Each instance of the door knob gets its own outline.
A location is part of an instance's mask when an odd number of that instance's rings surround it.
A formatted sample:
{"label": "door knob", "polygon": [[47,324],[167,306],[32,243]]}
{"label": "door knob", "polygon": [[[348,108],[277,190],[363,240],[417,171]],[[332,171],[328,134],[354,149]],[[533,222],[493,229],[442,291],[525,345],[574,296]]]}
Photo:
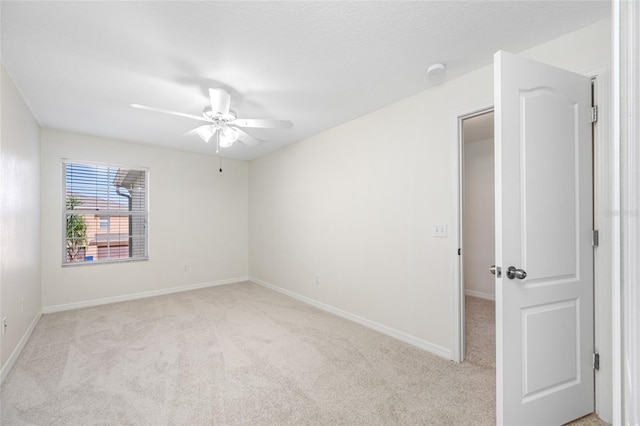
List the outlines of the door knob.
{"label": "door knob", "polygon": [[526,278],[527,274],[525,270],[515,268],[514,266],[510,266],[507,270],[507,278],[512,279],[516,278],[521,280]]}
{"label": "door knob", "polygon": [[499,279],[501,276],[501,269],[498,265],[497,267],[494,263],[489,269],[491,274],[496,275]]}

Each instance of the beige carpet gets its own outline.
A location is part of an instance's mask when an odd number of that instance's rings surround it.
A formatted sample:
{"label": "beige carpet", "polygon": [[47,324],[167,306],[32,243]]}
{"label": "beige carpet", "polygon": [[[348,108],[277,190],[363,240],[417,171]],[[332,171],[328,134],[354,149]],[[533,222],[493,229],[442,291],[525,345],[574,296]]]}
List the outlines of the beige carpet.
{"label": "beige carpet", "polygon": [[495,302],[490,300],[469,296],[465,296],[465,360],[474,364],[495,369]]}
{"label": "beige carpet", "polygon": [[60,313],[44,315],[1,389],[1,419],[3,425],[77,425],[114,424],[159,425],[169,424],[272,425],[284,424],[351,425],[435,424],[440,425],[489,425],[495,422],[494,369],[470,363],[456,364],[381,334],[252,283],[241,283],[146,299]]}
{"label": "beige carpet", "polygon": [[[392,425],[399,424],[468,425],[494,425],[495,369],[492,301],[466,297],[467,335],[466,363],[455,364],[381,334],[251,283],[241,283],[43,316],[17,362],[3,384],[0,396],[1,425],[115,425],[215,424],[224,425]],[[594,414],[574,422],[581,425],[604,425]]]}

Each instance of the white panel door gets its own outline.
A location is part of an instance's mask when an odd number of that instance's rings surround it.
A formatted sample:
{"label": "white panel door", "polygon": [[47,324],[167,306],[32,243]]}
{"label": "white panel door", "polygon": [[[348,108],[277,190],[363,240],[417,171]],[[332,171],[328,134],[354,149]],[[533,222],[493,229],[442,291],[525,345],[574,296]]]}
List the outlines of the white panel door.
{"label": "white panel door", "polygon": [[[594,408],[594,376],[592,367],[593,337],[592,166],[591,83],[589,78],[499,51],[494,58],[496,226],[496,264],[501,267],[501,278],[496,277],[496,332],[497,420],[499,424],[517,425],[536,424],[561,424],[592,412]],[[509,266],[516,269],[514,275],[508,272]]]}

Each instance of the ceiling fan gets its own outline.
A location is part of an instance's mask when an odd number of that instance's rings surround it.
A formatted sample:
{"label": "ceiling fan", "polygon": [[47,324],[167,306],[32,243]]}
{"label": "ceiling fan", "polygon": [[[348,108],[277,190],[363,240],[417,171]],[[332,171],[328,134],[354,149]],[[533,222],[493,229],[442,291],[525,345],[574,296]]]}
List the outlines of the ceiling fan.
{"label": "ceiling fan", "polygon": [[249,146],[257,146],[262,142],[247,133],[241,128],[263,128],[290,129],[292,125],[291,121],[283,120],[259,119],[238,119],[235,113],[229,109],[231,97],[227,91],[221,88],[209,88],[210,105],[205,106],[201,116],[178,112],[131,103],[131,107],[188,118],[208,123],[190,131],[197,133],[205,142],[209,142],[215,134],[218,149],[231,147],[235,141],[239,140]]}

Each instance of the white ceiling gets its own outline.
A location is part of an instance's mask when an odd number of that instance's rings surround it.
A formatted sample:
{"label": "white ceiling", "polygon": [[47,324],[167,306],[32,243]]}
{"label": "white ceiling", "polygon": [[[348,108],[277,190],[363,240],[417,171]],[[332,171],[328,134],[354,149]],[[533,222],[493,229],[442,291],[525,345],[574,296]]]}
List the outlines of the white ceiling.
{"label": "white ceiling", "polygon": [[4,65],[42,126],[58,129],[205,153],[215,153],[215,147],[186,132],[200,124],[192,120],[131,108],[131,102],[198,115],[208,101],[208,87],[225,87],[232,95],[232,108],[240,118],[288,119],[294,123],[292,130],[248,130],[252,135],[267,141],[253,149],[238,142],[221,154],[228,158],[253,159],[419,92],[433,85],[425,71],[433,62],[447,63],[447,80],[491,63],[493,53],[499,49],[518,52],[610,16],[610,1],[473,1],[301,1],[279,2],[197,1],[113,2],[1,1],[1,52]]}

